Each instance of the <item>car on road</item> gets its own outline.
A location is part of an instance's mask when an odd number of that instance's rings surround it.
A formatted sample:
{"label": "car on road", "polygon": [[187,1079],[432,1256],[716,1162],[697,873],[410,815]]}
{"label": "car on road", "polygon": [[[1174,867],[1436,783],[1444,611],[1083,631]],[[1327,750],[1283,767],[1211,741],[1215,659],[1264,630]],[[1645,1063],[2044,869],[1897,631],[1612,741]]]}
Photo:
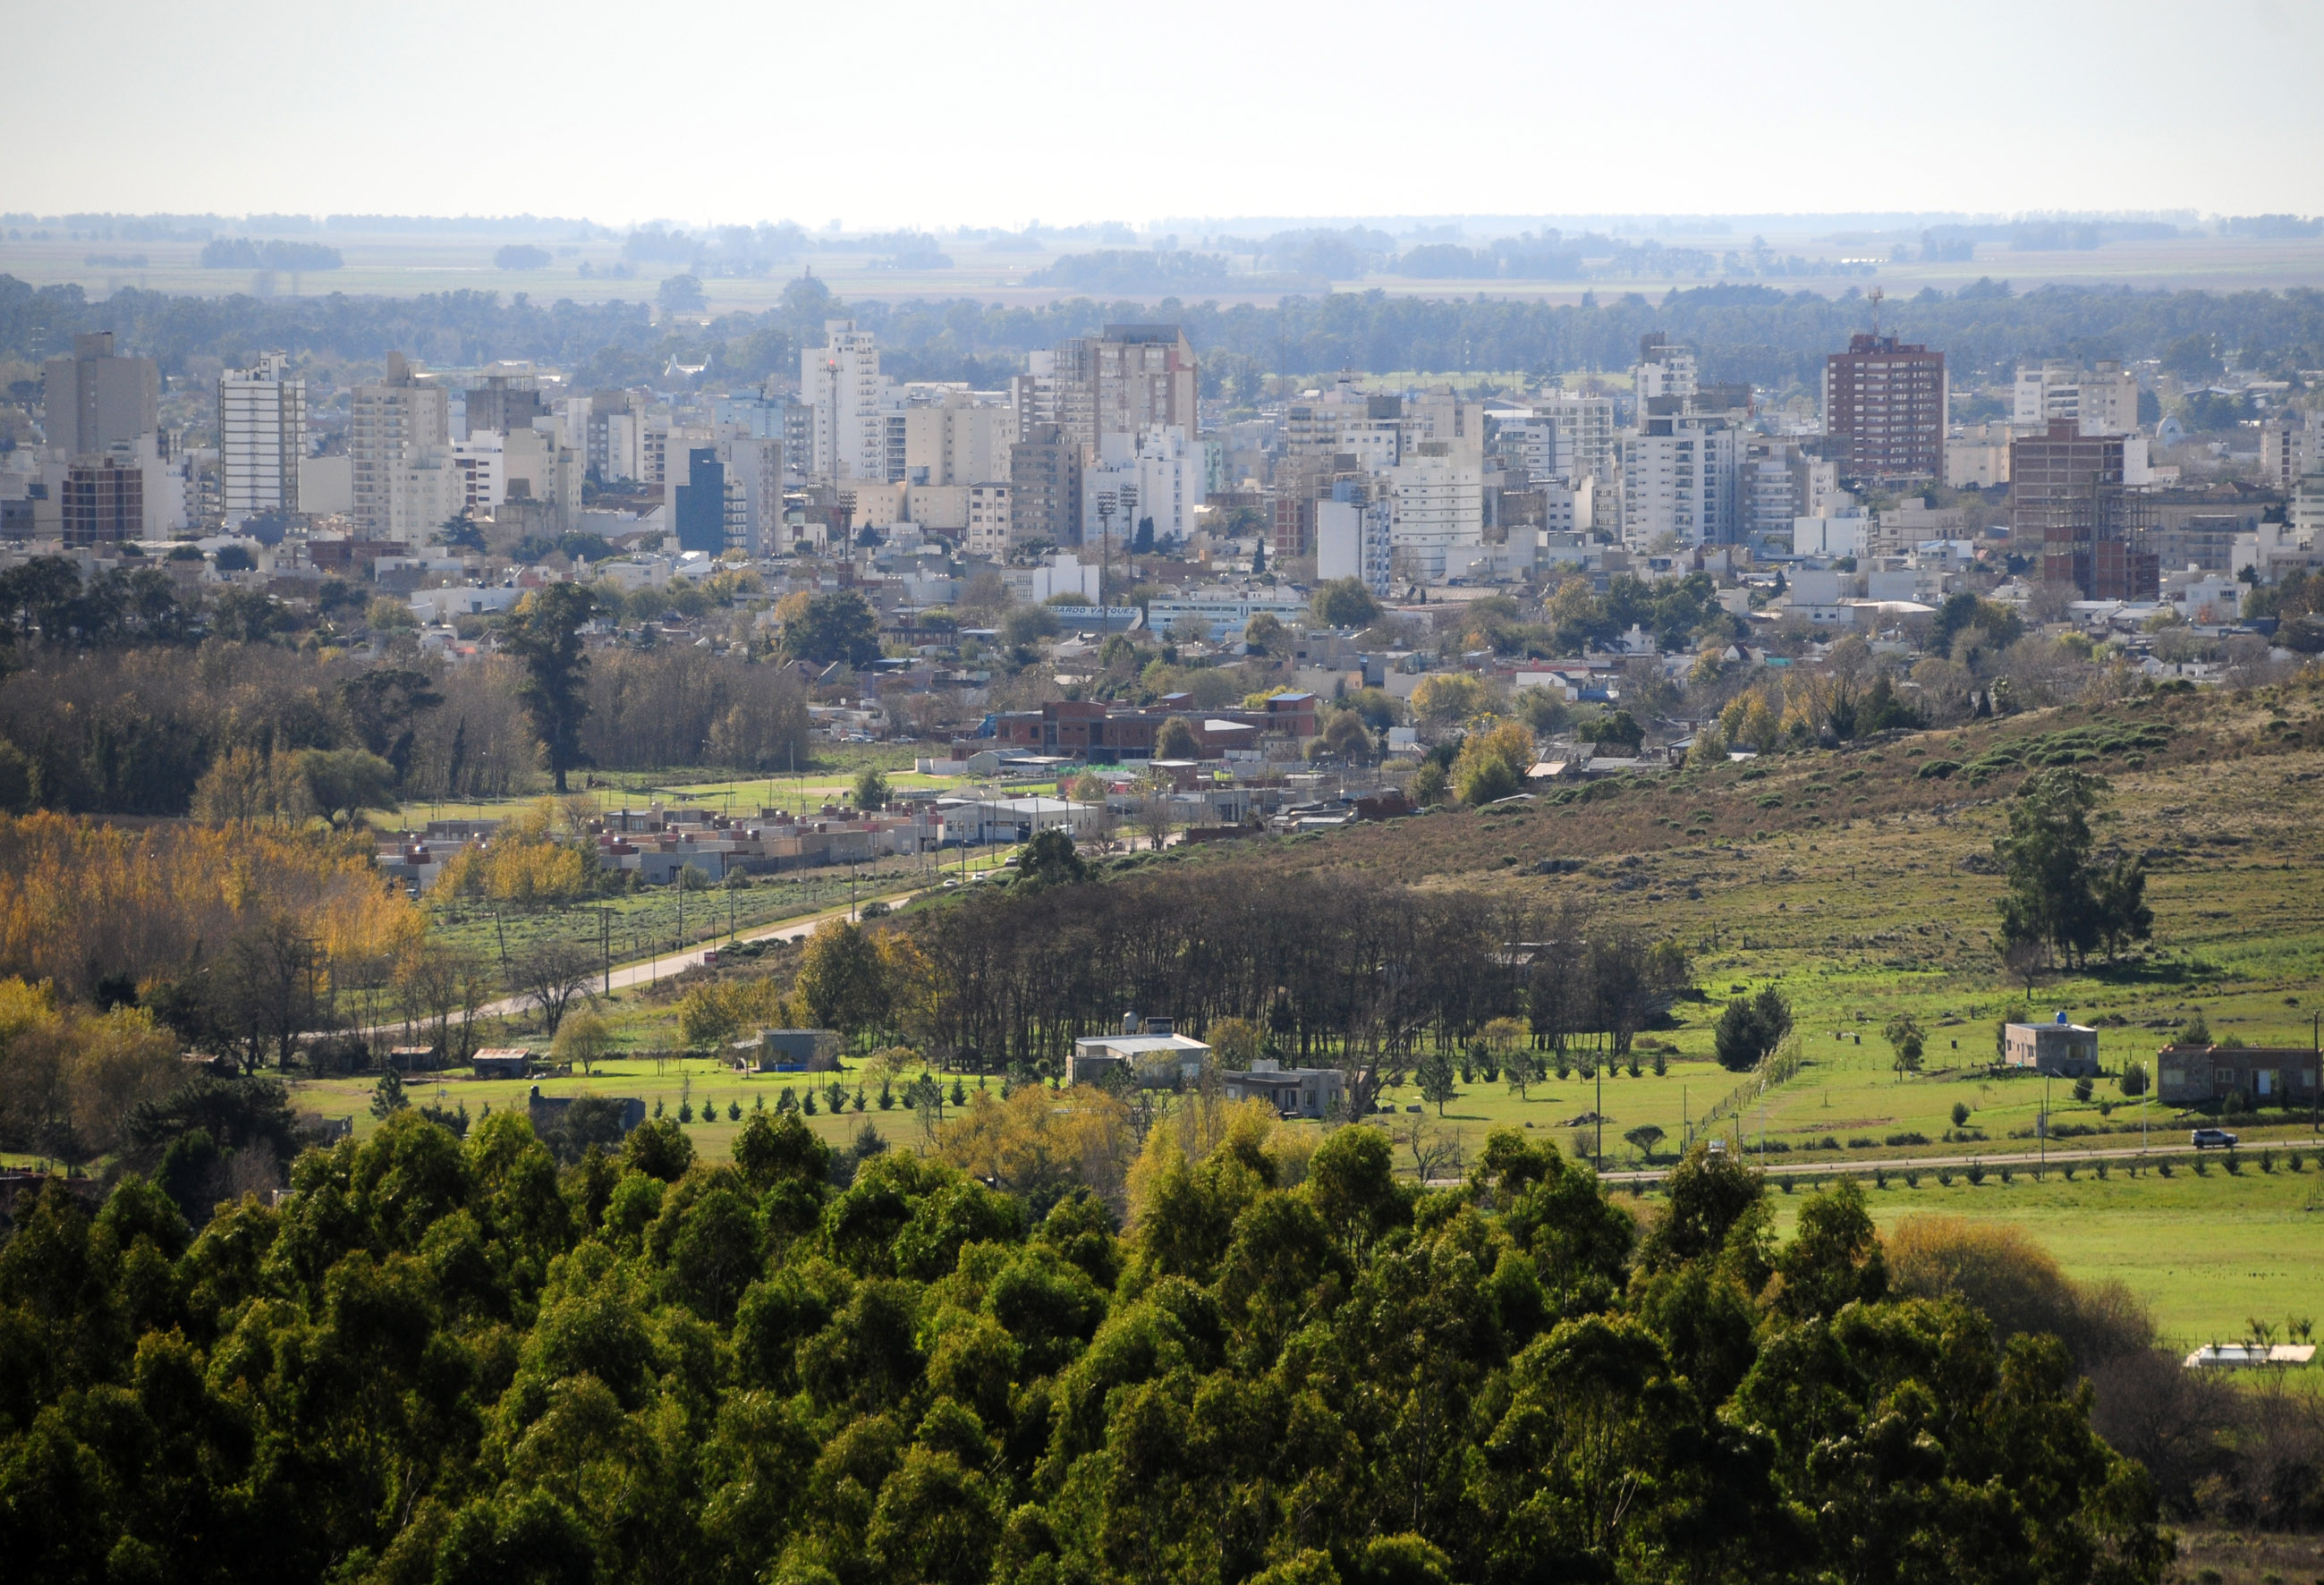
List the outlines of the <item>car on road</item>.
{"label": "car on road", "polygon": [[2216,1128],[2199,1128],[2192,1130],[2190,1143],[2196,1149],[2218,1148],[2234,1148],[2238,1143],[2238,1135]]}

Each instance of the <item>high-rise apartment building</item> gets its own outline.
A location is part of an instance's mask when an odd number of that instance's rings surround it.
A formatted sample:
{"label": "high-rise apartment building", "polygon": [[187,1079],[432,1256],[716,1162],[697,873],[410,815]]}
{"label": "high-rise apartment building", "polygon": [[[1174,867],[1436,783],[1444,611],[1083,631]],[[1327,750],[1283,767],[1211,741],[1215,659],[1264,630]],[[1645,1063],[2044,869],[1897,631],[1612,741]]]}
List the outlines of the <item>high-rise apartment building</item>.
{"label": "high-rise apartment building", "polygon": [[1650,411],[1650,404],[1657,399],[1683,401],[1695,395],[1698,390],[1698,364],[1693,347],[1671,342],[1665,333],[1655,332],[1641,336],[1639,359],[1632,367],[1633,393],[1641,419]]}
{"label": "high-rise apartment building", "polygon": [[1942,478],[1948,389],[1944,355],[1918,344],[1903,344],[1895,337],[1857,333],[1846,352],[1828,355],[1824,380],[1825,429],[1845,447],[1835,459],[1845,479]]}
{"label": "high-rise apartment building", "polygon": [[351,465],[355,523],[362,537],[420,545],[447,519],[459,514],[466,506],[466,482],[454,460],[450,443],[447,392],[416,376],[402,354],[390,351],[383,380],[355,388],[352,397],[348,447]]}
{"label": "high-rise apartment building", "polygon": [[1082,453],[1078,442],[1068,437],[1060,424],[1036,425],[1033,433],[1011,447],[1009,502],[1012,546],[1041,542],[1063,548],[1077,547],[1082,541]]}
{"label": "high-rise apartment building", "polygon": [[968,554],[999,560],[1008,556],[1014,527],[1011,484],[1004,483],[969,484],[964,544]]}
{"label": "high-rise apartment building", "polygon": [[2296,491],[2303,475],[2324,470],[2324,447],[2319,447],[2319,432],[2300,411],[2284,411],[2264,421],[2260,424],[2262,482],[2266,487],[2290,495]]}
{"label": "high-rise apartment building", "polygon": [[2117,360],[2101,360],[2090,371],[2070,360],[2049,360],[2040,365],[2019,368],[2013,391],[2013,424],[2025,429],[2045,429],[2051,422],[2070,421],[2077,424],[2084,436],[2131,434],[2138,429],[2138,388],[2135,377]]}
{"label": "high-rise apartment building", "polygon": [[673,484],[674,508],[672,514],[679,549],[718,556],[730,548],[750,549],[749,508],[742,484],[721,459],[717,445],[691,445],[683,449],[684,479]]}
{"label": "high-rise apartment building", "polygon": [[1618,474],[1614,403],[1611,398],[1590,396],[1559,390],[1545,392],[1531,400],[1534,417],[1555,425],[1555,438],[1550,475],[1575,481],[1587,475],[1602,485],[1611,485]]}
{"label": "high-rise apartment building", "polygon": [[537,376],[530,364],[500,365],[487,372],[484,386],[468,389],[465,394],[466,426],[470,435],[484,431],[503,434],[531,428],[534,419],[551,416],[539,392]]}
{"label": "high-rise apartment building", "polygon": [[951,391],[934,401],[914,402],[900,410],[904,430],[903,482],[915,485],[964,485],[1001,481],[1009,476],[1010,449],[1018,438],[1016,415],[1009,407],[978,398],[968,392]]}
{"label": "high-rise apartment building", "polygon": [[1124,546],[1185,543],[1197,529],[1196,510],[1206,499],[1205,460],[1202,447],[1191,441],[1183,429],[1156,425],[1136,436],[1109,435],[1103,440],[1099,465],[1084,472],[1083,524],[1085,537],[1093,521],[1098,493],[1112,489],[1122,509],[1113,526]]}
{"label": "high-rise apartment building", "polygon": [[1735,543],[1741,530],[1740,434],[1729,419],[1721,416],[1680,414],[1646,418],[1624,463],[1624,533],[1633,545],[1644,548],[1665,542],[1683,546]]}
{"label": "high-rise apartment building", "polygon": [[132,445],[118,442],[99,455],[82,454],[66,467],[60,491],[61,539],[66,548],[101,549],[141,538],[145,529],[144,475]]}
{"label": "high-rise apartment building", "polygon": [[48,360],[43,368],[44,421],[47,447],[60,461],[99,454],[116,443],[131,443],[158,433],[157,413],[160,387],[157,364],[152,359],[115,355],[112,332],[75,335],[73,355]]}
{"label": "high-rise apartment building", "polygon": [[303,380],[289,375],[286,354],[269,351],[249,367],[223,371],[217,392],[221,507],[226,522],[232,524],[256,514],[302,510],[299,485],[300,464],[305,450],[305,395]]}
{"label": "high-rise apartment building", "polygon": [[1384,475],[1389,508],[1392,553],[1404,576],[1437,579],[1445,576],[1448,553],[1455,547],[1481,544],[1483,526],[1483,484],[1480,460],[1460,453],[1452,440],[1434,439],[1416,442],[1400,463]]}
{"label": "high-rise apartment building", "polygon": [[1056,351],[1040,348],[1028,353],[1028,373],[1012,377],[1010,385],[1010,405],[1017,419],[1017,439],[1027,439],[1040,425],[1064,425],[1059,383],[1056,373]]}
{"label": "high-rise apartment building", "polygon": [[1790,536],[1795,518],[1823,518],[1839,499],[1838,465],[1794,441],[1767,438],[1746,438],[1739,470],[1739,509],[1743,539],[1760,548],[1770,539]]}
{"label": "high-rise apartment building", "polygon": [[774,554],[779,546],[787,467],[786,447],[779,435],[763,437],[738,434],[721,438],[715,445],[730,492],[738,490],[744,511],[741,539],[730,540],[730,548],[739,548],[754,556]]}
{"label": "high-rise apartment building", "polygon": [[1093,459],[1104,435],[1136,435],[1154,426],[1180,428],[1192,436],[1199,431],[1197,361],[1180,327],[1174,325],[1107,325],[1100,336],[1074,338],[1055,349],[1050,360],[1054,421]]}
{"label": "high-rise apartment building", "polygon": [[849,479],[888,480],[889,447],[879,350],[871,332],[857,330],[852,319],[826,321],[826,346],[801,350],[801,399],[814,412],[813,439],[804,472],[810,476],[828,480]]}
{"label": "high-rise apartment building", "polygon": [[1284,456],[1290,457],[1329,457],[1346,449],[1342,438],[1350,432],[1373,424],[1392,423],[1402,416],[1402,399],[1393,394],[1367,394],[1356,389],[1351,373],[1342,373],[1328,391],[1286,404],[1285,411]]}
{"label": "high-rise apartment building", "polygon": [[1536,482],[1560,476],[1556,465],[1557,427],[1554,421],[1525,414],[1495,414],[1490,424],[1491,434],[1488,443],[1489,454],[1516,466],[1521,466],[1529,481]]}
{"label": "high-rise apartment building", "polygon": [[634,483],[659,482],[659,475],[648,467],[650,417],[644,393],[615,389],[600,389],[586,398],[568,398],[564,404],[566,439],[578,452],[586,475],[606,484],[625,480]]}
{"label": "high-rise apartment building", "polygon": [[2159,597],[2159,566],[2156,555],[2141,549],[2142,498],[2125,485],[2125,437],[2084,435],[2071,420],[2050,421],[2040,435],[2022,437],[2011,443],[2012,539],[2017,546],[2040,546],[2044,580],[2071,584],[2084,599],[2153,600]]}

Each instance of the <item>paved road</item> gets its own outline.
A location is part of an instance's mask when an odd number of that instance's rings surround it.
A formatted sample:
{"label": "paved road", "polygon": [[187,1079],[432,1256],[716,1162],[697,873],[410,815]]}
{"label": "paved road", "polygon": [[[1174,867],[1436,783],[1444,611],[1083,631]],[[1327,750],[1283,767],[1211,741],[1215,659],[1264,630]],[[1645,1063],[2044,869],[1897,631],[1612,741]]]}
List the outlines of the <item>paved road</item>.
{"label": "paved road", "polygon": [[[612,969],[609,988],[622,991],[678,975],[703,962],[706,953],[733,944],[724,938],[682,951],[674,951]],[[803,939],[825,922],[850,917],[852,908],[841,907],[737,933],[734,942],[793,941]],[[503,1017],[520,1013],[533,1006],[529,997],[512,996],[499,1000],[480,1009],[480,1016]],[[857,901],[856,909],[878,900],[894,905],[928,889],[920,885],[905,889],[866,895]],[[606,977],[593,973],[590,983],[592,991],[602,991],[609,985]]]}

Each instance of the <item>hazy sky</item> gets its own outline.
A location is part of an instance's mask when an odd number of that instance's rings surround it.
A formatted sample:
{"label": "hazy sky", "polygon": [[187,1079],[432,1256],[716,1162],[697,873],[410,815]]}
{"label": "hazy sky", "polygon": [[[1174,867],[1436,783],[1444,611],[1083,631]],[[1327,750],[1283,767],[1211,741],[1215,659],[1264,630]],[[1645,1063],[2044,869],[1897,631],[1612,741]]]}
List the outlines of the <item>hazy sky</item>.
{"label": "hazy sky", "polygon": [[0,209],[539,215],[927,226],[1184,216],[2196,208],[2209,213],[2324,210],[2324,5],[2316,0],[1984,0],[1774,4],[1667,0],[1639,5],[1499,0],[1465,5],[1274,3],[852,5],[417,2],[364,6],[277,0],[127,0],[93,11],[55,0],[0,0],[10,56],[0,108]]}

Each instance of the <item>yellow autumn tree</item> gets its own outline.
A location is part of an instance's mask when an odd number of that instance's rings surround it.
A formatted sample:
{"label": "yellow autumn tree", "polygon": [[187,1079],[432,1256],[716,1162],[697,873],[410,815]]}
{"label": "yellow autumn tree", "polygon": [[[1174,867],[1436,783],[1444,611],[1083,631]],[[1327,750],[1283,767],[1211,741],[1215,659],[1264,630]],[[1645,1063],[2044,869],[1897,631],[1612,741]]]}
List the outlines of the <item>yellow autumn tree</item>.
{"label": "yellow autumn tree", "polygon": [[217,756],[197,784],[190,810],[196,819],[209,822],[283,820],[300,824],[318,812],[295,754],[270,754],[252,747],[235,747]]}
{"label": "yellow autumn tree", "polygon": [[134,831],[54,814],[0,818],[0,974],[53,983],[65,997],[88,998],[104,980],[174,980],[213,958],[241,935],[263,924],[286,925],[312,945],[327,974],[391,963],[423,930],[420,912],[377,874],[367,843],[352,834],[294,829],[269,823],[176,824]]}
{"label": "yellow autumn tree", "polygon": [[482,846],[469,846],[450,857],[434,884],[443,896],[472,898],[525,911],[570,905],[591,896],[603,871],[585,827],[593,807],[586,803],[542,797],[503,824]]}
{"label": "yellow autumn tree", "polygon": [[1492,687],[1481,678],[1463,672],[1434,673],[1423,678],[1411,696],[1410,706],[1416,718],[1429,726],[1442,727],[1469,721],[1493,709],[1496,700]]}
{"label": "yellow autumn tree", "polygon": [[715,1048],[741,1037],[745,1031],[761,1027],[784,1027],[792,1026],[790,1003],[771,979],[703,983],[689,990],[679,1004],[680,1036],[688,1049]]}
{"label": "yellow autumn tree", "polygon": [[1057,1092],[1031,1083],[1002,1101],[985,1089],[971,1092],[968,1107],[936,1131],[936,1152],[943,1160],[1007,1192],[1040,1203],[1054,1201],[1074,1186],[1085,1187],[1118,1206],[1123,1203],[1127,1175],[1139,1147],[1124,1102],[1091,1085],[1078,1085]]}
{"label": "yellow autumn tree", "polygon": [[1520,791],[1534,758],[1534,742],[1530,730],[1521,723],[1505,720],[1484,730],[1472,732],[1463,742],[1452,772],[1454,788],[1463,801],[1476,807]]}
{"label": "yellow autumn tree", "polygon": [[123,1006],[100,1014],[59,1003],[49,987],[14,978],[0,981],[0,1145],[77,1160],[93,1159],[119,1148],[129,1116],[140,1101],[167,1096],[184,1081],[174,1038],[143,1009]]}

